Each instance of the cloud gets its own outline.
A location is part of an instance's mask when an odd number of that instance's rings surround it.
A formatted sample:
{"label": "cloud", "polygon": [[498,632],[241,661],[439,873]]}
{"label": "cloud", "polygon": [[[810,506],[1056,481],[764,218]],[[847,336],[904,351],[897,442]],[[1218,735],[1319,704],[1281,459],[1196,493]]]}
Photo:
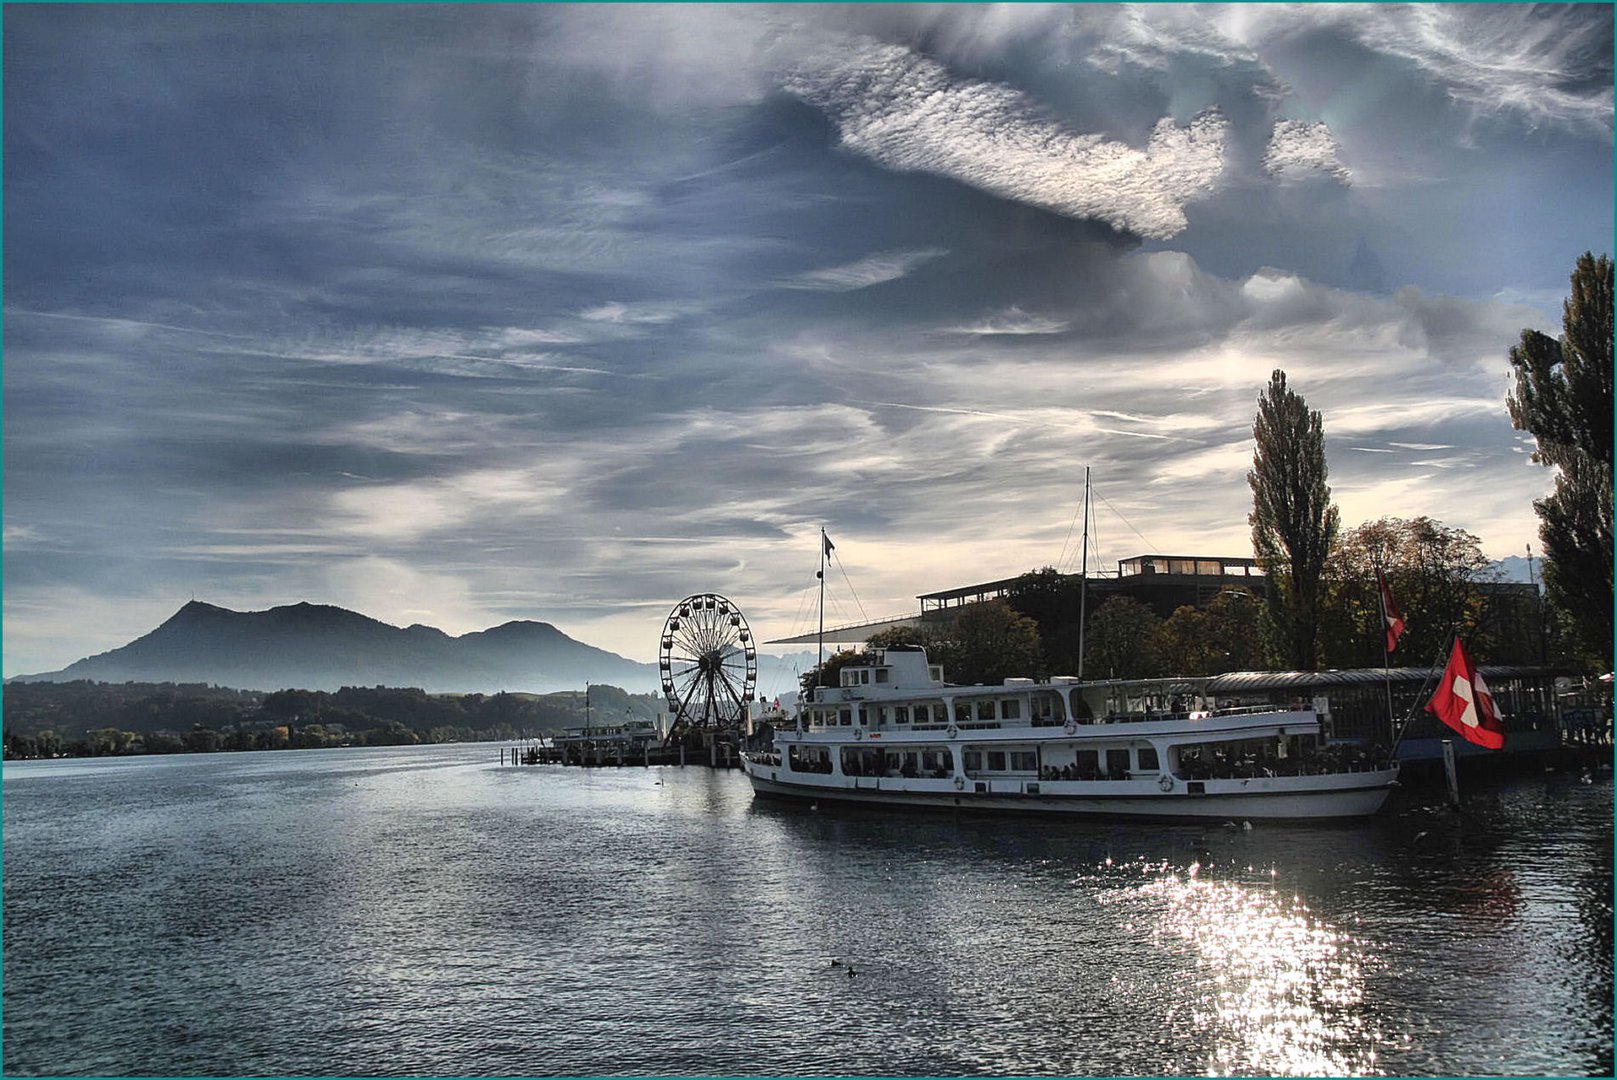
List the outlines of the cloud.
{"label": "cloud", "polygon": [[[1378,4],[1270,5],[1234,4],[1211,10],[1210,21],[1229,42],[1267,61],[1297,39],[1326,32],[1339,34],[1377,55],[1403,60],[1453,99],[1485,115],[1510,115],[1533,125],[1552,126],[1611,138],[1613,119],[1611,42],[1613,27],[1609,5],[1447,4]],[[1290,78],[1311,78],[1307,70],[1287,69]]]}
{"label": "cloud", "polygon": [[1000,196],[1076,218],[1100,220],[1120,230],[1163,239],[1185,228],[1184,204],[1209,192],[1223,167],[1225,121],[1217,112],[1204,113],[1182,128],[1166,117],[1157,123],[1143,151],[1102,135],[1071,132],[1026,94],[1005,85],[956,77],[943,65],[900,46],[868,45],[799,69],[786,83],[786,90],[824,110],[837,125],[842,147],[892,169],[944,176]]}
{"label": "cloud", "polygon": [[690,311],[689,305],[670,303],[645,303],[631,304],[615,301],[611,301],[580,312],[579,317],[590,322],[603,322],[617,325],[632,324],[660,325],[674,321]]}
{"label": "cloud", "polygon": [[896,280],[905,276],[919,265],[947,254],[947,249],[927,248],[910,251],[898,251],[879,253],[839,266],[805,272],[783,283],[786,288],[835,291],[850,291]]}
{"label": "cloud", "polygon": [[453,636],[486,629],[501,621],[497,608],[479,600],[465,578],[451,573],[427,571],[395,558],[365,556],[338,560],[325,567],[321,591],[325,602],[361,611],[378,620],[402,627],[424,622]]}
{"label": "cloud", "polygon": [[1357,5],[1339,16],[1356,28],[1360,40],[1374,49],[1412,61],[1446,86],[1452,95],[1483,110],[1517,113],[1533,124],[1553,124],[1600,132],[1610,139],[1614,120],[1611,57],[1612,22],[1610,8],[1543,7],[1527,5],[1464,5],[1416,4],[1399,6]]}
{"label": "cloud", "polygon": [[1005,311],[991,316],[977,323],[946,328],[946,333],[979,336],[1009,336],[1055,334],[1071,329],[1072,325],[1069,321],[1030,314],[1014,306]]}
{"label": "cloud", "polygon": [[530,519],[554,508],[563,493],[553,478],[536,469],[489,468],[407,483],[356,486],[337,490],[330,496],[331,530],[335,533],[394,541],[408,541],[482,526],[489,517]]}
{"label": "cloud", "polygon": [[[1490,550],[1519,550],[1550,472],[1528,466],[1504,412],[1505,352],[1525,325],[1554,329],[1572,257],[1611,236],[1609,8],[1442,6],[1440,18],[1408,7],[1105,5],[556,5],[391,9],[24,6],[7,12],[5,348],[6,642],[57,649],[48,669],[140,634],[193,595],[241,609],[310,598],[452,629],[533,617],[644,660],[673,600],[712,589],[739,601],[761,637],[791,630],[827,524],[869,613],[909,611],[917,593],[1063,559],[1086,465],[1095,479],[1102,562],[1153,549],[1244,553],[1254,403],[1275,367],[1324,415],[1333,481],[1348,519],[1420,511],[1478,532]],[[79,638],[48,614],[55,589],[78,589]],[[1579,117],[1604,100],[1607,126]],[[256,71],[250,103],[235,72]]]}
{"label": "cloud", "polygon": [[1335,179],[1347,185],[1351,179],[1350,171],[1339,161],[1340,147],[1325,123],[1282,120],[1276,123],[1263,163],[1269,173],[1284,180],[1302,180],[1314,178]]}

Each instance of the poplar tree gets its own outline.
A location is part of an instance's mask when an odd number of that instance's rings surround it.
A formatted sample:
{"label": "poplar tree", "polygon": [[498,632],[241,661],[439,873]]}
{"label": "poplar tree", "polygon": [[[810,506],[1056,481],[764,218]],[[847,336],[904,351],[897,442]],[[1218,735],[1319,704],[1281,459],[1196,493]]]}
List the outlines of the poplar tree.
{"label": "poplar tree", "polygon": [[1304,399],[1288,388],[1285,371],[1277,369],[1259,400],[1253,430],[1256,447],[1252,470],[1246,475],[1255,500],[1249,518],[1257,561],[1270,580],[1264,615],[1274,659],[1296,671],[1316,670],[1321,577],[1339,525],[1338,511],[1331,503],[1320,413],[1308,409]]}
{"label": "poplar tree", "polygon": [[1613,639],[1613,261],[1587,252],[1579,258],[1570,279],[1571,295],[1563,304],[1563,333],[1559,341],[1527,328],[1509,355],[1516,383],[1506,402],[1514,427],[1531,433],[1537,442],[1534,460],[1557,471],[1553,492],[1533,505],[1540,519],[1546,598],[1565,618],[1586,655],[1607,671],[1611,670]]}

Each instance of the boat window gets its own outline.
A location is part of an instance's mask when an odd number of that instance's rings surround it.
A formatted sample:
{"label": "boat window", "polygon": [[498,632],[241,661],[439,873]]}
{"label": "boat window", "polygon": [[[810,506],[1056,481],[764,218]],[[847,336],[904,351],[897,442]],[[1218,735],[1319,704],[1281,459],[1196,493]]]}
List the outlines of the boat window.
{"label": "boat window", "polygon": [[964,723],[969,721],[970,717],[968,706],[963,702],[957,702],[955,706],[955,719],[957,723]]}
{"label": "boat window", "polygon": [[859,705],[858,710],[859,725],[864,726],[869,726],[869,712],[867,706]]}
{"label": "boat window", "polygon": [[895,722],[901,724],[908,723],[909,719],[909,708],[906,706],[895,706],[893,711]]}
{"label": "boat window", "polygon": [[973,750],[968,750],[963,752],[963,759],[966,771],[975,772],[982,770],[982,752]]}
{"label": "boat window", "polygon": [[1113,748],[1106,751],[1107,772],[1115,778],[1121,774],[1126,775],[1129,770],[1129,753],[1127,749]]}
{"label": "boat window", "polygon": [[789,748],[787,759],[788,768],[794,771],[816,773],[827,773],[831,771],[829,758],[823,751],[794,745]]}
{"label": "boat window", "polygon": [[1139,749],[1137,754],[1139,770],[1152,771],[1159,769],[1158,753],[1154,747],[1144,747]]}
{"label": "boat window", "polygon": [[976,716],[979,721],[993,720],[995,718],[994,709],[994,702],[991,700],[983,700],[976,703]]}
{"label": "boat window", "polygon": [[953,759],[952,752],[946,749],[937,751],[938,759],[938,766],[941,770],[953,772]]}
{"label": "boat window", "polygon": [[870,681],[870,671],[867,669],[861,669],[859,673],[861,684],[869,685]]}
{"label": "boat window", "polygon": [[928,705],[922,704],[914,706],[914,719],[916,723],[925,723],[931,721],[931,710]]}
{"label": "boat window", "polygon": [[888,683],[890,673],[886,668],[876,669],[876,676],[875,680],[878,684],[883,683]]}
{"label": "boat window", "polygon": [[1029,751],[1011,751],[1010,756],[1010,763],[1012,771],[1031,772],[1037,771],[1037,756],[1035,752]]}
{"label": "boat window", "polygon": [[851,726],[852,718],[851,708],[844,708],[839,711],[839,722],[841,726]]}
{"label": "boat window", "polygon": [[1099,773],[1099,764],[1098,751],[1091,749],[1080,749],[1075,752],[1075,761],[1074,768],[1079,774],[1080,778],[1092,778]]}
{"label": "boat window", "polygon": [[929,680],[936,683],[943,682],[942,668],[938,665],[929,665],[928,670]]}
{"label": "boat window", "polygon": [[1005,751],[995,751],[991,750],[986,752],[987,768],[990,771],[1005,771],[1007,766],[1006,755]]}
{"label": "boat window", "polygon": [[884,767],[882,755],[876,751],[854,747],[842,747],[842,767],[844,774],[852,776],[875,776],[880,775]]}
{"label": "boat window", "polygon": [[1020,719],[1020,704],[1019,700],[1013,699],[1006,699],[1001,701],[1001,717],[1004,719]]}

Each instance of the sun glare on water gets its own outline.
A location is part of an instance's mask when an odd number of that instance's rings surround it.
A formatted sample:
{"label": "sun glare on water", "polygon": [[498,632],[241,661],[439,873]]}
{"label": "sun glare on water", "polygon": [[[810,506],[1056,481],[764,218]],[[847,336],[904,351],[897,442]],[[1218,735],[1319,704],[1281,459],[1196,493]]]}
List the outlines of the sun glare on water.
{"label": "sun glare on water", "polygon": [[1362,1016],[1366,956],[1364,944],[1313,914],[1302,899],[1275,886],[1272,873],[1253,871],[1253,880],[1212,880],[1198,863],[1177,870],[1158,863],[1138,866],[1148,879],[1144,884],[1114,890],[1100,899],[1136,910],[1135,925],[1151,933],[1161,948],[1186,956],[1189,966],[1180,985],[1171,989],[1166,1021],[1206,1047],[1205,1075],[1358,1076],[1377,1074],[1375,1048],[1382,1040]]}

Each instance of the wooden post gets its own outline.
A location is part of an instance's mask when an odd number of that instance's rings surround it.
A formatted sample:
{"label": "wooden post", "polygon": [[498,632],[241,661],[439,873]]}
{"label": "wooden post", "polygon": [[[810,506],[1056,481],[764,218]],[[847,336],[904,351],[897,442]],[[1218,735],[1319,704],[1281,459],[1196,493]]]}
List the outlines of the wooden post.
{"label": "wooden post", "polygon": [[1460,799],[1456,757],[1452,739],[1443,739],[1441,743],[1449,804],[1457,809],[1460,804]]}
{"label": "wooden post", "polygon": [[680,765],[683,769],[686,763],[686,749],[684,743],[680,742],[680,752],[679,757],[680,761]]}
{"label": "wooden post", "polygon": [[503,746],[500,750],[500,763],[503,767],[505,764],[505,760],[506,754],[505,749]]}

